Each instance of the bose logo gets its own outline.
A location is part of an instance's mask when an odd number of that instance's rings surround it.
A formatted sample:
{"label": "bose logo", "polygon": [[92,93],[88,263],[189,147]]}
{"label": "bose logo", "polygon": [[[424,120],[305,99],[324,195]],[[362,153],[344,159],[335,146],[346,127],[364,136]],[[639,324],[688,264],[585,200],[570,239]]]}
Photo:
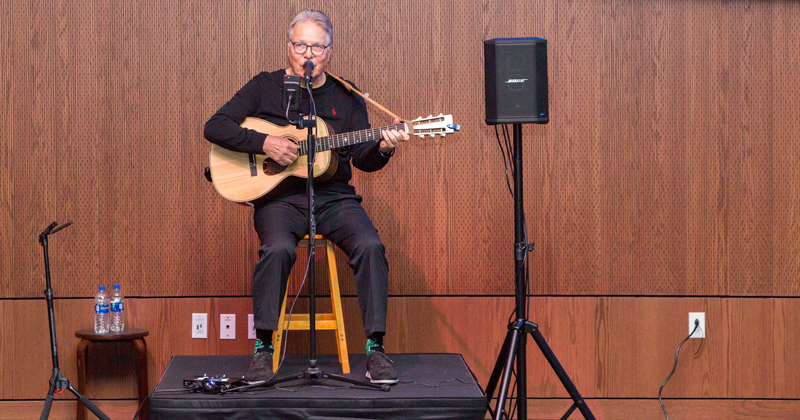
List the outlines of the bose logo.
{"label": "bose logo", "polygon": [[523,83],[529,79],[510,79],[504,83],[507,83],[505,84],[516,83]]}

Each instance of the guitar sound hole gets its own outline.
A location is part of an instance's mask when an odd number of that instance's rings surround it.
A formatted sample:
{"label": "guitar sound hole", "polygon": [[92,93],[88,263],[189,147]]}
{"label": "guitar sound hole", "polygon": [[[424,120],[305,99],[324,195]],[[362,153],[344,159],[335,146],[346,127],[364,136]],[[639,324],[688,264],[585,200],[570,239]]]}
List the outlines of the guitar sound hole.
{"label": "guitar sound hole", "polygon": [[287,168],[279,164],[270,158],[266,158],[263,163],[263,170],[264,174],[271,176],[272,175],[276,175],[281,173]]}

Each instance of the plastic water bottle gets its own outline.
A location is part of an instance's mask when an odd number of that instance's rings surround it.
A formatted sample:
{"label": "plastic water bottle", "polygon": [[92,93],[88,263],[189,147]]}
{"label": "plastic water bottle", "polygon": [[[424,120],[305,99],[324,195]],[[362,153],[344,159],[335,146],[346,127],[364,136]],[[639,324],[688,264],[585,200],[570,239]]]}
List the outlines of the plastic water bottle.
{"label": "plastic water bottle", "polygon": [[122,332],[125,328],[124,305],[124,297],[119,284],[114,284],[113,289],[110,295],[110,307],[111,315],[110,332]]}
{"label": "plastic water bottle", "polygon": [[99,290],[95,297],[95,307],[94,330],[96,334],[104,334],[109,332],[109,297],[105,291],[105,286],[99,286]]}

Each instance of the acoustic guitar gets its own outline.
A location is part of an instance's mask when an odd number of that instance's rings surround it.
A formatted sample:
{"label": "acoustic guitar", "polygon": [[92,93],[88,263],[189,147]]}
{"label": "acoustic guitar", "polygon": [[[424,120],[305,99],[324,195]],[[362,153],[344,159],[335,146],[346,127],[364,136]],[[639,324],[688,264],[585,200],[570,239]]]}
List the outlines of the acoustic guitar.
{"label": "acoustic guitar", "polygon": [[[249,117],[240,125],[245,128],[289,139],[299,145],[298,159],[288,166],[282,166],[264,154],[251,154],[232,151],[215,144],[211,146],[209,158],[212,182],[220,195],[229,200],[242,203],[249,202],[266,196],[289,177],[308,178],[308,152],[307,129],[298,129],[294,126],[280,126],[258,118]],[[370,141],[378,141],[381,137],[381,131],[394,129],[421,137],[445,136],[461,129],[459,125],[453,123],[452,116],[441,114],[385,127],[375,128],[340,134],[334,134],[331,128],[321,119],[317,118],[316,151],[313,172],[314,178],[321,181],[327,180],[335,173],[337,166],[337,155],[330,150]]]}

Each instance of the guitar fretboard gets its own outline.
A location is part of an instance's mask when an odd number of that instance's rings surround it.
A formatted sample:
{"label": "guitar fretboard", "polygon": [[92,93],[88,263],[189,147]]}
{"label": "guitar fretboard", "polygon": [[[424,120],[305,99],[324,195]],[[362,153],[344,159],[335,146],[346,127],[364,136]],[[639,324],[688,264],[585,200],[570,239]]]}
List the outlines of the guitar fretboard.
{"label": "guitar fretboard", "polygon": [[[401,124],[386,126],[387,127],[374,128],[324,137],[316,139],[316,152],[320,152],[348,146],[370,141],[375,141],[382,138],[381,131],[386,130],[392,130],[405,131],[405,124]],[[299,142],[300,147],[299,156],[307,155],[309,146],[308,140]]]}

